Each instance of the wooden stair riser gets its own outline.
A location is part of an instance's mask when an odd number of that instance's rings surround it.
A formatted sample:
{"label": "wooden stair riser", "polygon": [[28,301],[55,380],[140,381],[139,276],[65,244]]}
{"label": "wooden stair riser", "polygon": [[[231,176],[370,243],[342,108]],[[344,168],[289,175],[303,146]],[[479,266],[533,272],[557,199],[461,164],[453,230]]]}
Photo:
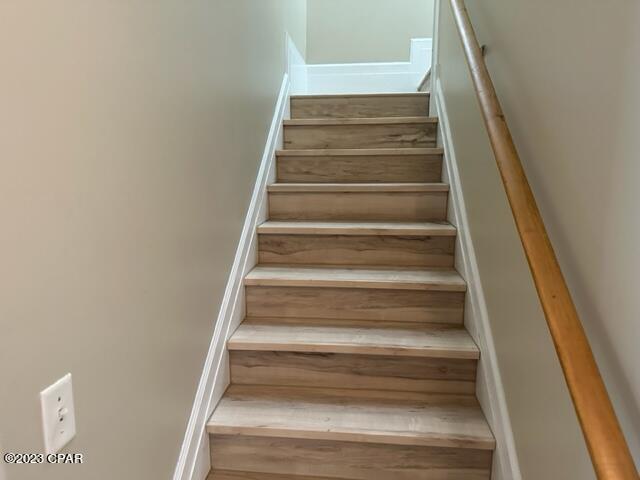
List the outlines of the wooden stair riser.
{"label": "wooden stair riser", "polygon": [[326,192],[311,191],[307,192],[269,192],[269,211],[271,220],[360,220],[383,221],[443,221],[446,217],[448,192]]}
{"label": "wooden stair riser", "polygon": [[333,221],[278,221],[268,220],[257,227],[258,234],[269,234],[332,235],[358,235],[381,236],[416,237],[445,236],[455,237],[457,233],[456,228],[446,222],[387,222],[371,221],[367,222],[359,221],[355,222]]}
{"label": "wooden stair riser", "polygon": [[211,471],[206,480],[336,480],[327,478],[294,475],[268,474],[253,472],[222,470]]}
{"label": "wooden stair riser", "polygon": [[218,404],[207,425],[207,432],[211,434],[290,438],[369,443],[385,445],[399,445],[494,450],[495,441],[475,397],[470,395],[419,394],[414,392],[376,391],[368,390],[265,386],[253,385],[231,385]]}
{"label": "wooden stair riser", "polygon": [[325,267],[313,266],[297,266],[259,265],[245,276],[244,285],[249,286],[308,287],[341,288],[387,289],[408,290],[421,290],[455,292],[466,292],[466,283],[453,269],[377,268],[346,268],[342,266]]}
{"label": "wooden stair riser", "polygon": [[357,235],[329,235],[259,234],[259,262],[265,264],[351,265],[384,266],[453,267],[455,241],[455,237],[451,236],[405,237],[401,236]]}
{"label": "wooden stair riser", "polygon": [[230,351],[231,378],[232,384],[341,388],[348,384],[351,389],[384,390],[431,393],[474,394],[477,360],[446,359],[413,357],[345,354],[255,351]]}
{"label": "wooden stair riser", "polygon": [[277,157],[277,176],[278,182],[287,183],[341,183],[412,182],[440,182],[442,175],[442,154],[420,155],[399,155],[325,156],[319,154],[315,156],[300,156],[282,155]]}
{"label": "wooden stair riser", "polygon": [[284,149],[336,149],[345,148],[349,149],[358,148],[415,148],[436,147],[436,141],[437,123],[405,123],[371,124],[319,125],[284,125]]}
{"label": "wooden stair riser", "polygon": [[253,317],[301,317],[349,320],[392,321],[427,323],[442,323],[459,325],[463,323],[464,292],[454,292],[360,288],[294,287],[266,286],[246,286],[246,295],[247,315]]}
{"label": "wooden stair riser", "polygon": [[365,118],[388,117],[416,117],[429,115],[429,94],[409,94],[393,95],[377,95],[304,96],[292,96],[291,101],[291,118],[296,119],[321,118]]}
{"label": "wooden stair riser", "polygon": [[[213,470],[249,471],[280,475],[285,475],[282,479],[296,479],[305,480],[304,476],[349,480],[489,480],[492,457],[492,452],[488,450],[452,448],[368,444],[351,442],[223,435],[211,436],[210,447]],[[270,477],[258,477],[266,480]]]}

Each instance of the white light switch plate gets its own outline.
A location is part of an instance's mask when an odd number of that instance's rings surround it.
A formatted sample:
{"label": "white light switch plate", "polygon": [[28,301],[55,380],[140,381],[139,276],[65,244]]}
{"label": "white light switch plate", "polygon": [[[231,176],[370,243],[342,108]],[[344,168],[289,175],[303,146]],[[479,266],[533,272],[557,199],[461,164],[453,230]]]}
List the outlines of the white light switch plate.
{"label": "white light switch plate", "polygon": [[48,387],[40,393],[45,450],[47,454],[56,453],[66,445],[76,434],[75,416],[72,386],[72,378],[70,372],[52,385]]}

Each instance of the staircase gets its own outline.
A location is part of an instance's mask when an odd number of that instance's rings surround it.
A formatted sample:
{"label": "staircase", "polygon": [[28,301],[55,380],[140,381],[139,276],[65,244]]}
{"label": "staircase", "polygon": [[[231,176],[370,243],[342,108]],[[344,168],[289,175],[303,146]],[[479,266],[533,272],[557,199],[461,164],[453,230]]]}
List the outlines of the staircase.
{"label": "staircase", "polygon": [[231,384],[209,421],[212,470],[208,480],[474,480],[489,479],[495,441],[475,397],[476,370],[480,352],[462,324],[466,284],[453,267],[456,229],[445,221],[449,186],[441,182],[442,150],[436,147],[437,119],[428,117],[428,93],[381,95],[300,96],[291,98],[292,119],[284,122],[284,149],[277,154],[277,183],[268,187],[269,220],[257,228],[259,265],[245,277],[246,318],[229,341]]}

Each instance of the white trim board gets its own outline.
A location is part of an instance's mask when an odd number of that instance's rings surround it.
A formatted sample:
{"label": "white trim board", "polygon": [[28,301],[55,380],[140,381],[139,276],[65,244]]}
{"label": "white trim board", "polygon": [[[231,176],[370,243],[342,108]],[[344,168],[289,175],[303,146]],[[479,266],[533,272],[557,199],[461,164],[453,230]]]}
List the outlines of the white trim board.
{"label": "white trim board", "polygon": [[449,221],[456,226],[458,233],[456,241],[456,268],[467,281],[467,305],[465,309],[465,325],[481,350],[481,357],[478,368],[477,389],[476,394],[496,439],[497,447],[494,456],[492,479],[497,480],[522,480],[518,462],[514,439],[496,354],[489,318],[482,285],[479,274],[475,251],[469,230],[467,213],[456,158],[446,106],[439,77],[432,77],[432,98],[439,121],[439,133],[444,152],[443,180],[450,185],[449,209],[448,213]]}
{"label": "white trim board", "polygon": [[419,85],[431,65],[432,39],[428,38],[411,39],[409,61],[403,62],[358,63],[340,64],[296,64],[296,69],[292,73],[292,94],[298,94],[368,93],[391,93],[416,92]]}
{"label": "white trim board", "polygon": [[283,120],[290,117],[289,103],[290,95],[289,75],[285,73],[283,78],[250,203],[216,323],[212,340],[208,352],[174,474],[173,480],[205,480],[211,468],[206,422],[229,384],[228,354],[226,348],[227,340],[244,318],[245,304],[243,282],[244,276],[257,264],[257,240],[256,227],[267,219],[267,199],[266,186],[275,180],[275,151],[283,146],[282,129]]}

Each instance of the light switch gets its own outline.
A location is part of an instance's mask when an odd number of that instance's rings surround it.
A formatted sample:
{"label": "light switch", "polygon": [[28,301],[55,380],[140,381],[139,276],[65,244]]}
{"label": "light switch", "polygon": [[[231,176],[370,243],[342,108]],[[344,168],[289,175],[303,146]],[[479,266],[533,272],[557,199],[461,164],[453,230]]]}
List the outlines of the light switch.
{"label": "light switch", "polygon": [[72,386],[72,378],[70,372],[52,385],[48,387],[40,393],[45,450],[47,454],[56,453],[66,445],[76,434],[75,416]]}

